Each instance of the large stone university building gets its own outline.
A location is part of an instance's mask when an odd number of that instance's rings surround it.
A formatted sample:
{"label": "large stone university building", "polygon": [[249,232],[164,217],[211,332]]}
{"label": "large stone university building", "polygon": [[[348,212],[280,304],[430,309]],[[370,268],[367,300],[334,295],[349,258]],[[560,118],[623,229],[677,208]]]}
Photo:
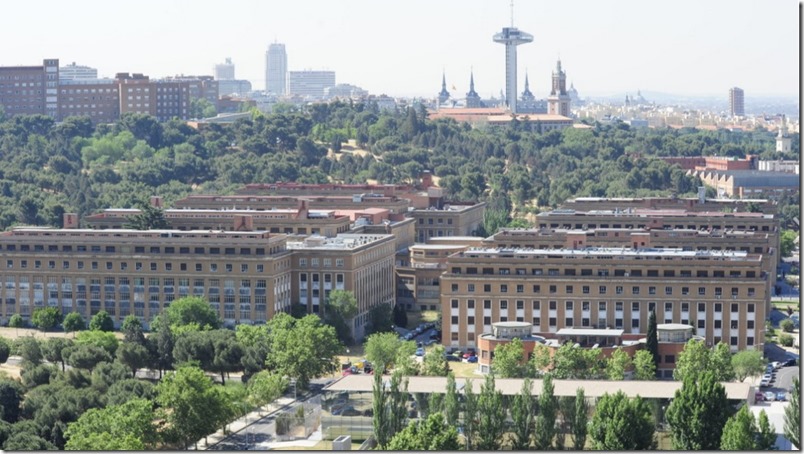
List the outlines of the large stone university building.
{"label": "large stone university building", "polygon": [[533,323],[533,333],[552,339],[563,328],[621,329],[629,333],[646,333],[650,311],[656,310],[658,323],[692,325],[709,345],[724,341],[734,350],[762,349],[767,301],[767,273],[762,268],[762,255],[738,251],[686,251],[675,249],[589,248],[581,249],[474,248],[449,256],[445,273],[440,277],[443,337],[445,346],[476,346],[480,335],[490,331],[494,322],[516,321]]}
{"label": "large stone university building", "polygon": [[262,230],[242,232],[207,230],[202,231],[109,229],[105,230],[37,228],[16,228],[0,235],[0,256],[6,262],[0,273],[0,319],[7,321],[12,314],[19,313],[27,318],[38,307],[58,307],[64,314],[75,311],[87,318],[104,309],[118,323],[131,313],[146,324],[175,299],[190,295],[206,298],[227,325],[264,322],[279,312],[289,312],[292,304],[306,294],[313,313],[332,288],[353,291],[358,300],[359,313],[355,321],[355,335],[359,337],[369,310],[377,304],[393,302],[393,265],[394,243],[392,235],[340,235],[335,238],[311,237],[303,242],[289,242],[287,236]]}

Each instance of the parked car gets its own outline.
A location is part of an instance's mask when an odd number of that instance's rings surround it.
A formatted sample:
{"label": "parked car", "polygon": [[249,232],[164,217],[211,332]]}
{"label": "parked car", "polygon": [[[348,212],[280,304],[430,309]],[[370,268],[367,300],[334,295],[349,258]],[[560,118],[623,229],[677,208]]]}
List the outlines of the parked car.
{"label": "parked car", "polygon": [[477,356],[471,356],[467,358],[467,362],[470,363],[477,363],[478,359]]}
{"label": "parked car", "polygon": [[770,402],[775,400],[776,395],[775,393],[771,391],[764,392],[765,400],[766,401]]}
{"label": "parked car", "polygon": [[770,380],[763,378],[760,382],[760,387],[766,387],[770,386]]}
{"label": "parked car", "polygon": [[775,370],[780,369],[778,368],[782,367],[782,363],[778,361],[775,361],[770,364],[773,368]]}
{"label": "parked car", "polygon": [[760,402],[764,401],[764,393],[759,391],[755,393],[755,400],[756,402]]}
{"label": "parked car", "polygon": [[460,360],[461,359],[457,356],[450,354],[449,354],[445,356],[446,361],[451,362],[459,362]]}
{"label": "parked car", "polygon": [[786,393],[784,392],[778,392],[776,395],[776,400],[779,401],[783,402],[787,400]]}
{"label": "parked car", "polygon": [[416,349],[415,355],[421,357],[422,355],[423,357],[425,353],[423,348],[420,347]]}
{"label": "parked car", "polygon": [[783,364],[784,367],[794,366],[797,364],[796,359],[792,358],[786,360]]}
{"label": "parked car", "polygon": [[765,373],[767,374],[763,375],[762,379],[765,380],[770,381],[768,382],[773,381],[773,374],[771,373]]}

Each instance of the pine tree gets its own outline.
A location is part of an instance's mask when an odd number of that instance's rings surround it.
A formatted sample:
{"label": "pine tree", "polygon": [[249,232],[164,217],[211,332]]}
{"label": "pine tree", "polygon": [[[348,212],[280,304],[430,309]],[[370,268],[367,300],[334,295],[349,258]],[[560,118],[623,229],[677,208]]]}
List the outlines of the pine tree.
{"label": "pine tree", "polygon": [[721,438],[720,449],[725,450],[737,450],[741,451],[756,450],[757,446],[755,436],[757,429],[754,418],[749,410],[747,405],[744,405],[735,415],[728,419],[723,429]]}
{"label": "pine tree", "polygon": [[715,374],[711,371],[704,371],[698,376],[686,376],[683,381],[682,388],[676,391],[675,396],[667,410],[666,415],[667,422],[670,426],[673,448],[683,450],[715,450],[719,449],[723,429],[730,412],[724,387],[716,380]]}

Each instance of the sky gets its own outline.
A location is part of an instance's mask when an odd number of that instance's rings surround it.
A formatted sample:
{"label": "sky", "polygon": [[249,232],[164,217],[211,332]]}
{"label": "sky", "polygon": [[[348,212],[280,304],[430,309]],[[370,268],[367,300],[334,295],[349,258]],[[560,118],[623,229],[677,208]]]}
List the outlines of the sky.
{"label": "sky", "polygon": [[[27,0],[6,2],[0,34],[0,66],[39,65],[46,58],[59,58],[62,65],[73,62],[97,68],[100,76],[113,77],[116,72],[141,72],[153,78],[174,75],[211,75],[213,65],[230,57],[235,65],[237,78],[250,80],[256,90],[264,88],[265,52],[272,41],[286,44],[289,70],[318,69],[335,70],[337,82],[354,84],[374,94],[434,97],[440,89],[442,69],[453,96],[462,97],[468,89],[470,71],[474,70],[475,88],[482,97],[497,96],[504,87],[504,46],[492,42],[492,36],[511,23],[510,0],[183,0],[140,0],[132,3],[95,0]],[[514,3],[514,26],[534,36],[534,42],[518,46],[518,91],[522,92],[526,70],[529,76],[531,90],[538,99],[548,96],[552,71],[560,57],[569,84],[573,83],[581,97],[633,94],[638,90],[689,96],[727,96],[729,87],[743,87],[747,101],[751,96],[799,96],[800,60],[800,13],[798,0],[571,0],[549,1],[519,0]]]}

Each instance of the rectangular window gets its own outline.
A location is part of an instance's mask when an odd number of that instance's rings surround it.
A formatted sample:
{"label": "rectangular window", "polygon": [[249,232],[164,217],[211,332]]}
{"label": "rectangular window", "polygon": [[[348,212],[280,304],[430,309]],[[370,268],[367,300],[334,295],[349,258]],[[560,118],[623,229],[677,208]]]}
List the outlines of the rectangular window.
{"label": "rectangular window", "polygon": [[571,285],[566,285],[566,286],[565,290],[566,294],[572,294],[573,292],[573,286]]}
{"label": "rectangular window", "polygon": [[599,286],[599,294],[604,295],[602,294],[606,294],[607,290],[606,286]]}
{"label": "rectangular window", "polygon": [[508,301],[506,300],[501,300],[500,305],[500,309],[503,310],[507,310],[508,308]]}

